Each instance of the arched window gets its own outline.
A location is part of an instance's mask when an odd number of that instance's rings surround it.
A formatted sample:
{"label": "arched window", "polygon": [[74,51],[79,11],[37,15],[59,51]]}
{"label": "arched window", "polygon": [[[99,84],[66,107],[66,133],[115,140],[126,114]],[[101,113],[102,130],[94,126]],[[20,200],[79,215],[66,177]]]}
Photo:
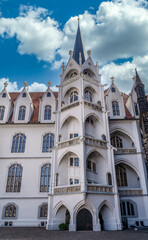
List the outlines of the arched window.
{"label": "arched window", "polygon": [[43,143],[42,152],[49,152],[49,149],[53,149],[52,148],[54,145],[54,134],[52,133],[47,133],[49,134],[45,134],[43,137]]}
{"label": "arched window", "polygon": [[116,90],[113,86],[111,89],[112,92],[116,92]]}
{"label": "arched window", "polygon": [[77,91],[73,91],[72,93],[71,91],[70,98],[70,103],[72,103],[78,100],[78,92]]}
{"label": "arched window", "polygon": [[4,116],[5,108],[4,106],[0,106],[0,120],[3,120]]}
{"label": "arched window", "polygon": [[112,107],[113,115],[116,116],[120,116],[119,105],[119,103],[117,101],[113,101],[112,103]]}
{"label": "arched window", "polygon": [[49,91],[47,94],[47,97],[51,97],[51,93]]}
{"label": "arched window", "polygon": [[116,173],[117,185],[120,186],[128,186],[127,179],[126,171],[125,167],[121,165],[117,165],[116,168]]}
{"label": "arched window", "polygon": [[24,97],[25,99],[26,95],[25,91],[22,95],[23,99]]}
{"label": "arched window", "polygon": [[117,136],[113,136],[111,139],[111,143],[113,147],[114,146],[116,148],[123,148],[122,138],[121,140],[121,138]]}
{"label": "arched window", "polygon": [[40,186],[40,192],[48,192],[49,190],[50,185],[51,173],[51,165],[52,164],[48,163],[46,164],[41,167],[41,171]]}
{"label": "arched window", "polygon": [[11,218],[15,218],[16,216],[16,206],[12,204],[8,205],[5,207],[5,212],[4,217]]}
{"label": "arched window", "polygon": [[6,93],[3,93],[2,98],[5,98],[6,97]]}
{"label": "arched window", "polygon": [[87,77],[91,77],[91,75],[88,71],[84,71],[84,75],[89,76]]}
{"label": "arched window", "polygon": [[21,153],[22,151],[22,154],[25,150],[25,148],[26,136],[24,134],[18,133],[20,134],[16,134],[13,138],[12,146],[11,151],[12,153],[16,152],[14,153]]}
{"label": "arched window", "polygon": [[139,115],[138,107],[136,102],[134,102],[135,114],[138,115]]}
{"label": "arched window", "polygon": [[88,159],[87,162],[87,169],[92,171],[95,172],[96,172],[96,162],[90,159]]}
{"label": "arched window", "polygon": [[108,185],[112,185],[112,178],[111,173],[107,173],[107,183]]}
{"label": "arched window", "polygon": [[130,200],[124,200],[126,201],[122,201],[120,202],[121,214],[122,217],[137,217],[137,208],[136,203]]}
{"label": "arched window", "polygon": [[40,218],[47,218],[48,210],[48,204],[43,204],[40,208]]}
{"label": "arched window", "polygon": [[10,166],[8,172],[8,176],[7,183],[6,192],[20,192],[21,188],[22,174],[23,169],[21,165],[17,164],[14,164]]}
{"label": "arched window", "polygon": [[25,106],[20,106],[19,111],[18,120],[25,120],[26,108]]}
{"label": "arched window", "polygon": [[50,105],[46,105],[45,107],[44,116],[44,120],[51,120],[51,106]]}
{"label": "arched window", "polygon": [[88,100],[86,101],[92,102],[92,93],[90,91],[86,90],[85,93],[85,97],[84,95],[85,100]]}
{"label": "arched window", "polygon": [[106,135],[103,134],[102,136],[102,140],[105,141],[106,141]]}
{"label": "arched window", "polygon": [[70,78],[74,77],[74,76],[78,75],[77,72],[73,72],[72,74],[71,72]]}

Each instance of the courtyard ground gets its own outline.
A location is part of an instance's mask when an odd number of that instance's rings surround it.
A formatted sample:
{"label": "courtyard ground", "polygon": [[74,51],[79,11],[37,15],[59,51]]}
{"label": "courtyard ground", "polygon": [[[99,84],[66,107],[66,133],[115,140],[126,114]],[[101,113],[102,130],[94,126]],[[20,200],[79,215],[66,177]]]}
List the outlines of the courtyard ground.
{"label": "courtyard ground", "polygon": [[86,231],[73,232],[63,231],[48,231],[43,228],[0,228],[0,240],[4,240],[8,239],[15,240],[62,240],[148,240],[148,229],[134,231],[134,230],[114,231],[104,231],[100,232]]}

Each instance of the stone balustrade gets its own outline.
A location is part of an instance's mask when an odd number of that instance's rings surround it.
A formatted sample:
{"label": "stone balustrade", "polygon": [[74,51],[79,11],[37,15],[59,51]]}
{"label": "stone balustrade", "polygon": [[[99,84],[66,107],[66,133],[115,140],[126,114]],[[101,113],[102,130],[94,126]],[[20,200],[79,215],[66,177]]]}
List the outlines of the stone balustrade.
{"label": "stone balustrade", "polygon": [[135,195],[141,195],[142,193],[142,189],[128,189],[124,190],[122,189],[123,190],[119,189],[118,191],[120,195],[120,196],[124,196]]}
{"label": "stone balustrade", "polygon": [[94,110],[101,111],[102,111],[102,107],[98,105],[88,101],[84,100],[84,104]]}
{"label": "stone balustrade", "polygon": [[77,102],[74,102],[65,106],[61,108],[61,112],[65,111],[66,110],[74,107],[79,105],[79,101],[75,101]]}
{"label": "stone balustrade", "polygon": [[81,143],[80,142],[80,137],[76,137],[76,138],[69,139],[65,141],[59,142],[58,145],[59,148],[63,148],[73,145]]}
{"label": "stone balustrade", "polygon": [[136,148],[127,149],[121,148],[119,149],[116,150],[118,151],[114,151],[114,154],[136,154],[137,153]]}
{"label": "stone balustrade", "polygon": [[91,185],[87,185],[87,191],[89,192],[93,192],[108,193],[112,193],[113,191],[113,190],[112,186],[104,185],[100,185],[94,184],[96,185],[92,184],[89,184]]}
{"label": "stone balustrade", "polygon": [[85,137],[85,143],[92,146],[100,147],[103,148],[101,147],[106,148],[107,148],[107,142],[105,141],[101,141],[103,140],[96,139],[86,136]]}
{"label": "stone balustrade", "polygon": [[81,191],[81,186],[79,185],[72,185],[74,186],[60,187],[55,187],[54,190],[54,194],[63,194],[72,193],[76,193]]}

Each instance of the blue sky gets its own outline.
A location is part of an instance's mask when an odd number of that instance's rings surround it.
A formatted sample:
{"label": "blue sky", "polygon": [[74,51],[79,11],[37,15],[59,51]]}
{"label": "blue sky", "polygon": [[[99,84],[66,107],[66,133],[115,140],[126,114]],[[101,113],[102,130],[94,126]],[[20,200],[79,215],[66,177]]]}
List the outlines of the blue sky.
{"label": "blue sky", "polygon": [[92,57],[94,61],[98,61],[102,75],[102,82],[110,84],[110,76],[115,75],[115,82],[121,91],[128,92],[132,85],[132,78],[136,66],[139,73],[146,86],[148,70],[147,68],[148,60],[148,46],[147,42],[148,36],[148,14],[147,1],[142,0],[100,1],[92,0],[78,1],[56,0],[52,1],[46,0],[33,0],[29,1],[23,0],[0,0],[0,90],[2,90],[3,83],[6,79],[10,82],[8,90],[13,91],[18,91],[23,86],[23,82],[27,81],[30,86],[30,91],[44,91],[47,83],[50,80],[54,86],[59,83],[60,67],[62,61],[66,62],[69,56],[68,51],[73,48],[77,26],[77,17],[80,16],[80,21],[83,38],[86,51],[92,49]]}

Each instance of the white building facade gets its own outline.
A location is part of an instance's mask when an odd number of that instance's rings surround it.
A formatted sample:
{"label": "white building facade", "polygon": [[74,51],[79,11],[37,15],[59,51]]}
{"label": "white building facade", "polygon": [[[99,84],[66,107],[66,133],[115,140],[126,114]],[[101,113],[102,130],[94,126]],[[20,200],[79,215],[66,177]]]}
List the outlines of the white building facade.
{"label": "white building facade", "polygon": [[78,27],[74,50],[69,52],[70,57],[66,66],[62,65],[61,79],[58,92],[51,92],[49,81],[46,93],[29,93],[27,89],[27,83],[24,83],[24,89],[19,93],[8,93],[6,82],[3,90],[0,94],[0,220],[0,226],[46,226],[46,230],[58,230],[61,223],[65,223],[69,231],[84,230],[92,230],[96,231],[107,230],[121,230],[123,226],[128,227],[132,225],[139,226],[148,226],[148,199],[147,176],[145,162],[140,133],[138,107],[134,84],[130,94],[128,95],[121,93],[114,83],[114,77],[109,88],[104,91],[104,87],[101,82],[98,64],[94,65],[89,50],[87,60],[85,58],[81,36],[80,27]]}

